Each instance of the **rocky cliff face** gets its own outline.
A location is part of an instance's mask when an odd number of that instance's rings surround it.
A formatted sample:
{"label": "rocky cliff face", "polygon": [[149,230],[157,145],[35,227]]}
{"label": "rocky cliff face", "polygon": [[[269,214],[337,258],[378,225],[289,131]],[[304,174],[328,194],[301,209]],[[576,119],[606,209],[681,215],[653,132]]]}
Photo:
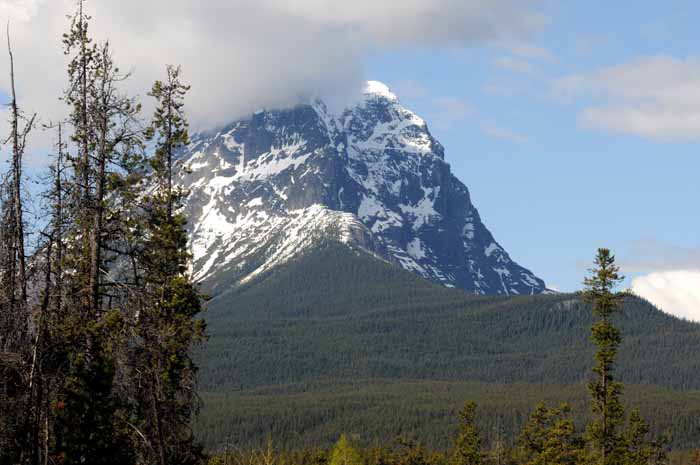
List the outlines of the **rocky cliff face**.
{"label": "rocky cliff face", "polygon": [[197,134],[179,159],[180,183],[191,191],[187,205],[194,259],[193,274],[216,292],[250,281],[329,239],[363,249],[434,282],[480,294],[507,295],[540,293],[546,290],[543,281],[510,259],[482,222],[466,187],[451,172],[440,143],[432,137],[424,120],[400,104],[398,98],[382,83],[370,82],[361,101],[336,116],[320,101],[284,110],[258,112],[215,133]]}

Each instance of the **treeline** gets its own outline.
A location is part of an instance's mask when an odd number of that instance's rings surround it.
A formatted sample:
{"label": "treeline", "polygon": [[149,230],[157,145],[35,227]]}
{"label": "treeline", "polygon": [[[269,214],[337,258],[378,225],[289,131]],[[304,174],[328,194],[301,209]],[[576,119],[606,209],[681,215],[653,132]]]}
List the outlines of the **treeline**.
{"label": "treeline", "polygon": [[[249,450],[242,450],[231,447],[212,458],[208,465],[451,465],[458,463],[452,450],[436,449],[429,448],[417,441],[402,437],[385,444],[377,443],[366,446],[361,445],[355,436],[342,436],[331,449],[319,448],[304,448],[295,450],[277,449],[271,439],[265,447]],[[588,464],[584,460],[576,462],[543,461],[546,459],[534,448],[538,445],[532,443],[524,432],[516,446],[512,447],[497,446],[489,449],[480,449],[478,453],[471,456],[472,462],[481,465],[558,464],[563,463]],[[700,465],[700,450],[674,451],[668,454],[658,449],[653,449],[642,454],[645,459],[649,455],[649,461],[630,462],[646,465],[656,462],[667,463],[671,465]],[[537,418],[535,411],[532,420]],[[467,465],[464,461],[459,465]]]}
{"label": "treeline", "polygon": [[[347,379],[343,381],[303,383],[242,391],[202,392],[204,406],[195,425],[196,436],[211,450],[221,450],[225,444],[233,444],[246,450],[254,450],[264,445],[268,436],[274,438],[275,446],[280,449],[327,447],[337,440],[339,430],[358,435],[361,444],[372,445],[375,441],[390,445],[399,435],[418,440],[427,448],[441,450],[448,448],[455,433],[454,419],[464,398],[479,400],[478,424],[487,449],[499,438],[508,448],[513,446],[534,405],[543,400],[552,405],[570,404],[576,427],[582,427],[593,418],[588,407],[588,393],[584,383],[572,385],[530,384],[517,383],[497,384],[459,381],[368,379]],[[674,391],[652,386],[626,385],[624,400],[628,408],[637,408],[649,422],[653,434],[672,433],[671,447],[675,450],[698,447],[700,434],[700,391]]]}
{"label": "treeline", "polygon": [[[472,401],[466,402],[459,415],[458,429],[451,448],[446,452],[429,452],[418,444],[404,439],[400,451],[380,444],[363,450],[356,447],[343,434],[331,451],[315,450],[304,450],[276,455],[271,446],[261,452],[243,453],[225,447],[223,453],[209,462],[213,465],[245,464],[301,464],[358,465],[400,464],[421,465],[480,465],[484,464],[571,465],[587,464],[612,465],[660,465],[670,463],[669,438],[666,434],[652,435],[649,426],[637,409],[628,412],[621,399],[625,387],[613,376],[622,335],[610,318],[620,310],[623,294],[613,292],[614,287],[622,280],[613,257],[607,249],[599,249],[595,267],[586,281],[586,290],[582,296],[591,306],[595,321],[589,334],[595,349],[591,379],[588,385],[591,420],[583,427],[578,427],[573,419],[571,407],[565,403],[558,406],[550,406],[543,402],[536,404],[518,435],[516,446],[508,446],[502,436],[497,433],[488,450],[483,446],[483,439],[477,420],[477,404]],[[695,451],[686,462],[694,465],[700,462],[700,451]]]}
{"label": "treeline", "polygon": [[[11,93],[10,171],[3,175],[0,191],[0,283],[0,464],[174,464],[201,463],[203,454],[192,433],[191,420],[198,407],[196,388],[196,367],[190,356],[191,347],[204,339],[204,322],[195,318],[201,312],[201,296],[188,275],[187,237],[181,207],[185,193],[174,185],[173,156],[188,140],[183,103],[188,87],[180,82],[180,68],[168,65],[165,79],[154,84],[150,92],[156,108],[150,123],[143,120],[140,102],[122,91],[122,83],[129,78],[114,62],[110,42],[95,43],[89,31],[90,20],[80,0],[62,41],[68,64],[65,91],[60,97],[67,107],[65,120],[44,123],[44,130],[54,132],[56,143],[49,174],[44,178],[41,228],[29,232],[25,212],[22,161],[32,130],[38,130],[35,116],[23,115],[15,89],[13,57],[8,35]],[[30,251],[26,241],[32,232],[37,243]]]}

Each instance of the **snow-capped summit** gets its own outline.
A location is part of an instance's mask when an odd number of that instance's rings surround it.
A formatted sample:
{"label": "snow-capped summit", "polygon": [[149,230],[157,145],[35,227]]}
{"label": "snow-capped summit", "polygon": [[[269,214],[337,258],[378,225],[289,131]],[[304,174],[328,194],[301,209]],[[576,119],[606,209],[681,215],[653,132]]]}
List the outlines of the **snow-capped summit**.
{"label": "snow-capped summit", "polygon": [[509,295],[545,292],[544,282],[513,261],[484,226],[464,184],[454,177],[444,159],[444,148],[432,136],[425,121],[403,106],[386,85],[372,80],[365,87],[365,99],[339,114],[331,114],[323,102],[317,101],[288,109],[258,112],[215,133],[196,134],[186,152],[179,159],[181,184],[190,190],[187,207],[189,218],[195,277],[213,287],[212,293],[250,281],[329,239],[364,250],[442,285],[461,288],[479,294]]}
{"label": "snow-capped summit", "polygon": [[381,82],[377,81],[367,81],[364,88],[364,94],[373,96],[382,97],[387,99],[391,101],[397,102],[398,98],[390,89],[387,85]]}

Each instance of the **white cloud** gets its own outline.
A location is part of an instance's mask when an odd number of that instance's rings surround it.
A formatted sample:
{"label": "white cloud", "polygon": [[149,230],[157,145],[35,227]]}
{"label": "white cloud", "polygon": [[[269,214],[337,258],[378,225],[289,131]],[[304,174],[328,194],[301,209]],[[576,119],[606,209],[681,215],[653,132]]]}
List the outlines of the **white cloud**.
{"label": "white cloud", "polygon": [[529,141],[526,136],[517,133],[508,129],[497,126],[487,125],[482,127],[482,132],[488,136],[514,143],[519,144],[523,144]]}
{"label": "white cloud", "polygon": [[[87,0],[86,7],[92,17],[91,30],[98,40],[110,38],[118,65],[133,76],[126,85],[126,91],[145,96],[152,82],[163,75],[165,63],[183,64],[183,79],[192,86],[187,109],[195,128],[221,124],[263,107],[273,108],[291,105],[313,95],[340,101],[359,93],[364,79],[364,58],[372,52],[418,46],[458,46],[518,39],[539,28],[543,22],[536,0],[406,0],[400,3],[365,0],[331,2],[327,0],[147,0]],[[75,0],[0,0],[0,17],[11,20],[20,102],[27,111],[36,111],[46,119],[57,119],[66,113],[58,99],[65,84],[65,58],[61,49],[61,35],[69,25],[66,16],[75,8]],[[7,89],[7,62],[0,58],[0,88]]]}
{"label": "white cloud", "polygon": [[700,139],[700,58],[688,58],[684,59],[668,56],[653,56],[639,59],[593,72],[569,76],[555,81],[553,90],[557,96],[572,100],[583,97],[593,99],[593,104],[589,101],[580,115],[580,123],[586,127],[639,136],[663,141],[694,140]]}
{"label": "white cloud", "polygon": [[657,272],[644,276],[636,278],[632,281],[632,288],[633,292],[649,301],[666,313],[690,320],[700,322],[700,270],[680,270],[678,271],[669,271]]}
{"label": "white cloud", "polygon": [[637,275],[631,282],[632,291],[645,298],[665,312],[680,317],[700,322],[700,248],[694,247],[684,247],[648,239],[636,241],[630,244],[630,248],[619,263],[623,273]]}
{"label": "white cloud", "polygon": [[29,21],[36,13],[40,3],[43,0],[0,0],[0,20],[5,21],[12,19],[23,22]]}

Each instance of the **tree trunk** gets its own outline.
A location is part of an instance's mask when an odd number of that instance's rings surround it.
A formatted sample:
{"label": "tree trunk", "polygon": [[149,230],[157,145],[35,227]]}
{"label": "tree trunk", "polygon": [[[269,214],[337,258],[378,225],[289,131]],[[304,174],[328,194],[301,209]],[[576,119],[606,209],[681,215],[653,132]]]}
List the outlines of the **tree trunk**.
{"label": "tree trunk", "polygon": [[20,296],[20,304],[25,307],[27,300],[27,291],[25,258],[23,212],[22,208],[21,189],[22,163],[23,148],[21,145],[19,131],[19,113],[16,96],[14,70],[14,61],[12,52],[8,24],[7,37],[7,43],[10,65],[11,106],[11,136],[13,149],[12,164],[12,198],[14,221],[14,243],[15,255],[18,267],[18,273],[16,286],[19,286]]}
{"label": "tree trunk", "polygon": [[91,286],[91,304],[94,315],[98,314],[100,307],[100,271],[102,251],[104,205],[105,186],[106,156],[107,116],[103,114],[101,124],[100,144],[98,156],[98,162],[96,178],[96,188],[94,204],[93,228],[91,239],[90,288]]}

